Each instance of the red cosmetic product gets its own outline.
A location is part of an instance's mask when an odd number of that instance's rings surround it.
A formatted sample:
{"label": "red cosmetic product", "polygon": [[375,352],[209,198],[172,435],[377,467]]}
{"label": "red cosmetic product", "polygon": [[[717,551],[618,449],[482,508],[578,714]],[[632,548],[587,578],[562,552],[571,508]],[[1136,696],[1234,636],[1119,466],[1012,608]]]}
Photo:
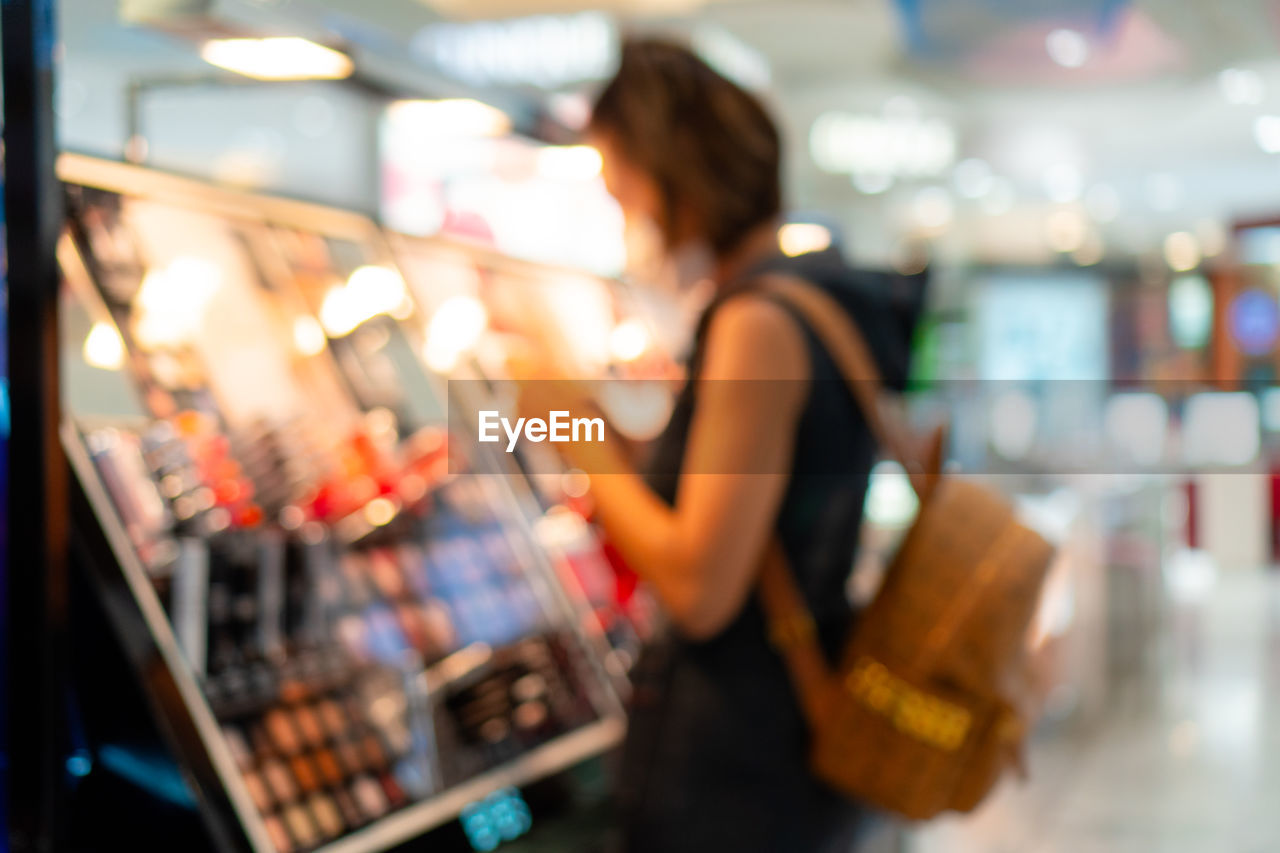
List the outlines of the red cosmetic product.
{"label": "red cosmetic product", "polygon": [[302,746],[301,741],[287,711],[279,707],[267,713],[264,719],[266,730],[275,749],[286,755],[292,755],[298,752]]}
{"label": "red cosmetic product", "polygon": [[382,768],[388,764],[387,756],[376,736],[372,734],[367,734],[361,739],[360,748],[366,766],[373,768]]}
{"label": "red cosmetic product", "polygon": [[379,781],[388,800],[393,808],[397,808],[401,807],[407,803],[408,799],[403,790],[390,774],[386,772],[379,774]]}
{"label": "red cosmetic product", "polygon": [[333,785],[340,783],[344,775],[341,770],[333,752],[325,747],[314,754],[314,762],[326,784]]}
{"label": "red cosmetic product", "polygon": [[280,699],[285,702],[291,703],[305,701],[310,694],[310,690],[306,684],[296,678],[287,678],[281,682],[279,690]]}
{"label": "red cosmetic product", "polygon": [[320,787],[320,778],[312,762],[305,755],[298,755],[291,759],[290,764],[293,774],[299,785],[304,792],[312,792]]}

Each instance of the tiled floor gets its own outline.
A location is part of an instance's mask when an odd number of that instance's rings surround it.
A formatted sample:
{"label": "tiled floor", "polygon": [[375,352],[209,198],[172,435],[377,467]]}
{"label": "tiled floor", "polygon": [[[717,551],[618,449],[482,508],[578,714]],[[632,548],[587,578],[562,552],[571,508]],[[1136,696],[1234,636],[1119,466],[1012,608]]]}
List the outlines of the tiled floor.
{"label": "tiled floor", "polygon": [[1156,629],[1144,642],[1143,666],[1110,686],[1105,703],[1093,719],[1042,736],[1032,751],[1032,782],[1025,786],[1008,785],[975,817],[943,820],[913,835],[905,846],[914,853],[1268,853],[1280,850],[1280,572],[1221,572],[1192,584],[1169,584],[1181,595],[1166,594]]}

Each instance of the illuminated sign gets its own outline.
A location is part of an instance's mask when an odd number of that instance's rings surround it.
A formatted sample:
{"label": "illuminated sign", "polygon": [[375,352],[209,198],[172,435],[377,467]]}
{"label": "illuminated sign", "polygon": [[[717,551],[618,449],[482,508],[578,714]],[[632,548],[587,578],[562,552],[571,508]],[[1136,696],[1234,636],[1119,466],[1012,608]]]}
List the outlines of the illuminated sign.
{"label": "illuminated sign", "polygon": [[1005,381],[1074,380],[1098,380],[1109,376],[1107,335],[1108,293],[1103,279],[1087,274],[1024,275],[1008,274],[991,277],[977,293],[976,310],[979,376],[983,379]]}
{"label": "illuminated sign", "polygon": [[1254,356],[1264,355],[1272,351],[1280,334],[1280,311],[1274,297],[1264,291],[1255,289],[1242,292],[1231,303],[1228,314],[1228,327],[1232,337],[1240,351],[1247,355]]}
{"label": "illuminated sign", "polygon": [[478,86],[501,85],[529,85],[549,89],[584,81],[604,78],[611,72],[618,45],[617,31],[608,16],[596,11],[568,15],[543,15],[503,20],[436,24],[423,28],[411,39],[410,52],[418,62],[437,68],[459,81]]}
{"label": "illuminated sign", "polygon": [[939,118],[926,119],[912,114],[899,114],[880,116],[830,111],[819,116],[812,126],[809,137],[810,152],[816,165],[824,171],[835,174],[923,177],[940,175],[955,161],[957,145],[955,131],[949,123]]}

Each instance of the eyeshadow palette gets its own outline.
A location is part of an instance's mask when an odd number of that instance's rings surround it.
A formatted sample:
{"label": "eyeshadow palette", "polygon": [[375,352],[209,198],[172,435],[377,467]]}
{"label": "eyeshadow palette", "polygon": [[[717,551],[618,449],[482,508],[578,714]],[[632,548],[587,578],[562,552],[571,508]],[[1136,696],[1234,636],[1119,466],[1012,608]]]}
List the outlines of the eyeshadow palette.
{"label": "eyeshadow palette", "polygon": [[207,685],[212,707],[221,720],[221,730],[245,786],[276,847],[282,853],[311,848],[377,820],[413,800],[425,798],[433,791],[432,756],[416,751],[407,720],[401,715],[371,712],[378,704],[405,705],[395,688],[372,698],[361,690],[358,671],[333,664],[333,658],[311,658],[246,681],[229,678]]}

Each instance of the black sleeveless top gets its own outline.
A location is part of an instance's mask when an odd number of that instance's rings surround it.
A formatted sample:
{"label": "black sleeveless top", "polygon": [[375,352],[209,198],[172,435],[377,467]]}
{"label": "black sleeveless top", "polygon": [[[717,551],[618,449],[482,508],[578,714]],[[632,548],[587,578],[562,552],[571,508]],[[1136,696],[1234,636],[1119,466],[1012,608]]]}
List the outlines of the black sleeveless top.
{"label": "black sleeveless top", "polygon": [[[646,649],[636,669],[630,723],[619,790],[622,823],[629,853],[690,850],[787,851],[848,850],[867,813],[819,784],[807,771],[807,732],[782,660],[768,642],[760,604],[752,596],[732,623],[718,635],[701,643],[666,635]],[[853,620],[845,589],[852,568],[875,443],[835,364],[809,328],[797,317],[807,339],[812,389],[797,427],[792,469],[776,528],[817,625],[820,641],[832,661]],[[919,303],[890,286],[913,287],[911,281],[850,271],[832,252],[793,260],[778,259],[755,271],[775,270],[801,276],[832,294],[857,322],[888,384],[905,383],[910,332]],[[673,503],[679,466],[696,403],[696,383],[689,382],[654,453],[652,487]],[[706,327],[718,306],[750,285],[750,275],[739,288],[730,288],[704,312],[689,365],[691,378],[697,375]]]}

